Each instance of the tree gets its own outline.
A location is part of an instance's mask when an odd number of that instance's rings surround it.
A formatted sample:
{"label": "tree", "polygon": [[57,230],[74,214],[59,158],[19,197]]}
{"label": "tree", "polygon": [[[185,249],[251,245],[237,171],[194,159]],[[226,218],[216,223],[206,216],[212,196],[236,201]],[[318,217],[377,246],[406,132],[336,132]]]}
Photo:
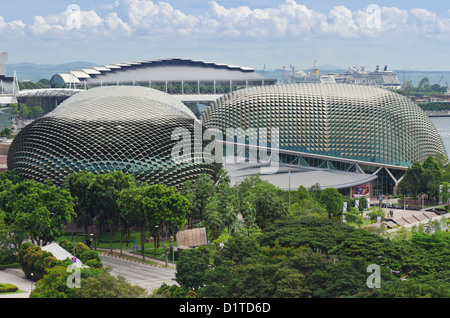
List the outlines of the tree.
{"label": "tree", "polygon": [[81,287],[76,292],[76,298],[143,298],[148,296],[147,290],[141,286],[133,285],[127,282],[123,276],[119,276],[115,277],[105,270],[101,275],[88,277],[83,281],[81,283]]}
{"label": "tree", "polygon": [[322,191],[320,184],[316,183],[308,189],[309,192],[312,198],[318,201],[320,200],[320,196]]}
{"label": "tree", "polygon": [[9,138],[11,134],[11,130],[9,128],[5,127],[0,133],[0,136],[3,137]]}
{"label": "tree", "polygon": [[36,282],[32,291],[30,294],[30,298],[49,298],[53,299],[58,298],[75,298],[76,288],[68,288],[67,280],[70,274],[65,266],[56,266],[48,270],[47,274],[43,278]]}
{"label": "tree", "polygon": [[43,85],[48,85],[50,84],[50,80],[45,78],[41,79],[40,79],[38,83],[45,84]]}
{"label": "tree", "polygon": [[437,197],[439,194],[439,187],[444,175],[444,171],[441,165],[437,159],[430,156],[425,159],[424,163],[417,162],[413,162],[411,167],[408,168],[398,186],[399,193],[405,195],[412,194],[416,199],[421,192],[427,194],[431,197]]}
{"label": "tree", "polygon": [[365,196],[361,196],[363,197],[359,198],[359,203],[358,208],[360,212],[363,212],[368,206],[368,202],[366,197]]}
{"label": "tree", "polygon": [[182,227],[186,221],[186,216],[189,210],[190,202],[183,196],[175,191],[174,188],[169,188],[161,184],[156,184],[148,187],[148,195],[142,198],[143,204],[143,208],[147,211],[147,215],[152,218],[149,223],[157,225],[159,228],[159,233],[163,243],[163,247],[165,254],[165,262],[167,267],[168,262],[167,251],[167,247],[166,243],[172,231],[172,234],[177,229]]}
{"label": "tree", "polygon": [[305,200],[310,199],[310,195],[307,189],[302,185],[294,192],[292,203],[301,203]]}
{"label": "tree", "polygon": [[71,194],[74,199],[74,209],[77,215],[77,221],[81,222],[83,228],[85,233],[88,233],[89,226],[93,226],[93,220],[96,216],[90,204],[90,200],[89,187],[91,183],[95,178],[95,174],[91,172],[85,171],[82,171],[69,174],[64,181],[63,186],[64,188],[69,190]]}
{"label": "tree", "polygon": [[31,112],[31,109],[25,104],[21,104],[19,108],[19,114],[22,119],[26,119],[30,116]]}
{"label": "tree", "polygon": [[17,170],[7,170],[7,171],[0,173],[0,182],[9,181],[10,181],[14,184],[16,184],[24,180],[23,179]]}
{"label": "tree", "polygon": [[262,228],[266,227],[271,222],[272,222],[279,217],[288,214],[289,210],[287,202],[286,192],[279,188],[262,179],[258,176],[254,176],[245,179],[237,185],[236,190],[237,188],[238,197],[241,203],[241,211],[243,211],[243,203],[250,207],[249,202],[251,202],[251,211],[253,211],[256,224]]}
{"label": "tree", "polygon": [[22,230],[18,225],[13,222],[7,220],[5,212],[0,210],[0,264],[3,259],[14,259],[15,251],[19,250],[23,242],[28,239],[27,233]]}
{"label": "tree", "polygon": [[252,237],[239,236],[234,238],[220,251],[214,256],[214,263],[204,274],[204,286],[198,290],[199,297],[257,298],[292,298],[309,297],[312,293],[306,285],[307,278],[318,269],[325,269],[331,264],[329,259],[323,254],[314,252],[308,248],[301,247],[297,248],[289,247],[282,247],[275,242],[274,247],[260,247]]}
{"label": "tree", "polygon": [[61,261],[57,260],[55,256],[52,253],[42,250],[40,246],[36,246],[29,242],[25,242],[21,247],[18,252],[18,261],[26,277],[35,281],[39,280],[45,276],[48,270],[57,265],[60,265]]}
{"label": "tree", "polygon": [[427,92],[431,90],[430,83],[429,79],[425,77],[420,80],[418,84],[418,89],[422,91]]}
{"label": "tree", "polygon": [[359,223],[361,219],[361,212],[357,209],[354,207],[350,207],[345,214],[345,220],[348,222]]}
{"label": "tree", "polygon": [[215,176],[214,181],[215,181],[215,185],[226,184],[230,184],[231,179],[228,174],[226,170],[222,169],[220,169]]}
{"label": "tree", "polygon": [[327,188],[323,190],[322,190],[319,201],[323,206],[325,206],[328,213],[328,217],[330,218],[333,216],[339,218],[341,214],[342,216],[343,204],[343,199],[342,195],[338,192],[336,188]]}
{"label": "tree", "polygon": [[298,217],[311,216],[322,217],[326,215],[326,211],[324,207],[319,203],[315,196],[310,193],[304,186],[300,186],[294,193],[292,200],[291,206],[289,208],[289,214]]}
{"label": "tree", "polygon": [[176,280],[178,284],[185,288],[196,290],[204,286],[205,282],[205,274],[209,267],[210,263],[210,257],[208,247],[201,246],[195,249],[188,249],[183,251],[179,257],[177,264],[177,270],[175,274]]}
{"label": "tree", "polygon": [[450,199],[450,183],[448,182],[442,182],[441,197],[441,199],[444,204],[448,204],[448,202]]}
{"label": "tree", "polygon": [[211,232],[214,240],[217,237],[218,233],[222,231],[226,228],[229,233],[238,216],[239,211],[240,213],[240,203],[236,188],[230,187],[228,183],[223,183],[215,186],[216,191],[208,200],[203,212],[203,221],[206,226]]}
{"label": "tree", "polygon": [[120,191],[126,188],[135,187],[134,178],[130,175],[125,174],[120,171],[114,171],[109,173],[97,174],[91,180],[87,189],[88,193],[88,200],[87,204],[90,210],[96,211],[96,217],[108,224],[110,232],[110,250],[112,254],[112,246],[115,229],[115,225],[119,223],[120,215],[120,210],[117,203]]}
{"label": "tree", "polygon": [[146,232],[147,234],[148,229],[156,226],[154,218],[150,215],[151,211],[144,206],[144,198],[148,197],[151,193],[151,192],[148,186],[141,186],[139,187],[135,187],[123,189],[120,193],[117,202],[122,216],[133,226],[137,227],[140,233],[141,245],[141,251],[144,262],[145,260],[145,243],[147,239]]}
{"label": "tree", "polygon": [[30,116],[33,118],[37,118],[41,116],[44,112],[41,106],[37,105],[30,108]]}
{"label": "tree", "polygon": [[419,162],[413,162],[411,167],[408,168],[404,175],[403,179],[399,182],[398,189],[400,194],[407,195],[412,194],[416,200],[419,193],[421,193],[424,189],[423,184],[423,180],[424,170],[422,166]]}
{"label": "tree", "polygon": [[68,288],[67,280],[71,274],[65,266],[55,266],[49,270],[47,275],[37,282],[30,295],[30,298],[140,298],[148,296],[148,292],[144,288],[130,284],[121,276],[116,277],[111,274],[109,268],[94,269],[92,268],[80,270],[81,282],[81,288]]}
{"label": "tree", "polygon": [[214,182],[210,175],[206,174],[201,174],[198,179],[194,182],[190,181],[191,180],[186,181],[182,188],[181,187],[180,193],[188,199],[191,204],[188,216],[188,227],[191,228],[193,227],[194,220],[198,220],[202,218],[204,210],[207,204],[209,198],[214,194],[216,189],[214,185]]}
{"label": "tree", "polygon": [[31,180],[29,181],[23,181],[13,185],[10,184],[9,188],[0,193],[0,207],[5,211],[6,221],[9,225],[14,224],[15,229],[20,229],[29,235],[30,239],[37,245],[45,245],[50,242],[61,236],[65,229],[65,225],[69,223],[75,214],[73,207],[73,199],[68,190],[58,188],[47,183],[42,184]]}
{"label": "tree", "polygon": [[14,103],[10,104],[10,107],[13,107],[12,115],[18,115],[19,113],[19,108],[18,104]]}

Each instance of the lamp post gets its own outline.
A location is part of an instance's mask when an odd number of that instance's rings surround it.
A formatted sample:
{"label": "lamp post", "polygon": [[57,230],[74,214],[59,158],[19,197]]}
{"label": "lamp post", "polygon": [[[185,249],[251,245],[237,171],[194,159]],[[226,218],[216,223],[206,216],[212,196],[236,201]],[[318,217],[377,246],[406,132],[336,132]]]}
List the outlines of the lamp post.
{"label": "lamp post", "polygon": [[33,275],[35,274],[31,273],[30,276],[31,274],[31,281],[30,294],[33,290],[34,283],[33,279]]}
{"label": "lamp post", "polygon": [[178,231],[178,228],[175,224],[174,227],[172,229],[173,233],[172,246],[172,259],[174,270],[175,268],[175,262],[174,255],[175,243],[175,239],[176,231],[175,233],[175,228],[176,226]]}
{"label": "lamp post", "polygon": [[240,219],[238,218],[231,228],[227,235],[227,237],[225,243],[227,243],[228,238],[231,232],[237,223],[245,220],[251,219],[252,218],[251,216],[249,217]]}
{"label": "lamp post", "polygon": [[[315,210],[320,208],[318,207],[314,207],[316,208],[312,208],[307,210],[301,213],[305,214],[310,211]],[[302,215],[298,217],[298,219],[302,218]],[[298,212],[298,210],[295,211]]]}

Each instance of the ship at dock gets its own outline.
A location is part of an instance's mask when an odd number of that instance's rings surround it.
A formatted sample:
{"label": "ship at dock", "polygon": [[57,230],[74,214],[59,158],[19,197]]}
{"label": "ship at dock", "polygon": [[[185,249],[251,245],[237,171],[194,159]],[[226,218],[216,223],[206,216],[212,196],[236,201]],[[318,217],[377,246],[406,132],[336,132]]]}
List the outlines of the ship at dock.
{"label": "ship at dock", "polygon": [[378,65],[374,71],[366,71],[365,67],[355,66],[349,69],[345,72],[337,72],[339,73],[330,72],[323,74],[320,73],[318,68],[313,68],[313,70],[308,72],[302,71],[292,72],[291,82],[296,83],[342,83],[373,86],[394,90],[401,88],[397,73],[388,69],[386,64],[382,70]]}
{"label": "ship at dock", "polygon": [[364,67],[360,67],[356,66],[350,69],[345,73],[333,74],[337,83],[346,83],[362,85],[376,86],[395,90],[401,88],[397,73],[393,71],[388,69],[387,64],[382,71],[378,65],[374,71],[366,71]]}

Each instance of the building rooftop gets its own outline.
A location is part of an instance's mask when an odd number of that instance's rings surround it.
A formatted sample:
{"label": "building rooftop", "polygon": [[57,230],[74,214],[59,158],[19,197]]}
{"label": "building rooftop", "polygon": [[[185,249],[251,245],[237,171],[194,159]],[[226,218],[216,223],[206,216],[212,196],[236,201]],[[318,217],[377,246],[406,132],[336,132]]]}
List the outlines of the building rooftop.
{"label": "building rooftop", "polygon": [[266,165],[258,163],[241,162],[243,163],[225,164],[224,168],[227,172],[231,180],[231,185],[235,185],[241,182],[247,177],[258,175],[264,180],[284,190],[296,190],[300,185],[308,188],[318,183],[322,189],[333,187],[339,189],[343,189],[368,183],[376,179],[376,175],[328,169],[285,164],[280,162],[270,174],[265,174],[263,169]]}
{"label": "building rooftop", "polygon": [[147,60],[129,63],[123,63],[106,65],[90,68],[55,74],[50,81],[51,87],[59,87],[70,84],[102,85],[119,83],[131,83],[138,82],[143,83],[170,81],[178,82],[185,81],[258,81],[265,81],[269,84],[273,84],[277,80],[266,78],[254,72],[254,69],[246,67],[208,62],[187,59],[173,58],[166,59]]}

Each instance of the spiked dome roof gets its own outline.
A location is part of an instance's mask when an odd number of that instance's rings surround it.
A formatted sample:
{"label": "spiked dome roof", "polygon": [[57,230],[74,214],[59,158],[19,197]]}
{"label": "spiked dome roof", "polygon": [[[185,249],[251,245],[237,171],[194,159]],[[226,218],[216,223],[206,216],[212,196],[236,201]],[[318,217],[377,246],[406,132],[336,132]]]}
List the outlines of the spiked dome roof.
{"label": "spiked dome roof", "polygon": [[170,186],[177,186],[189,179],[195,179],[201,172],[215,174],[215,167],[211,164],[189,162],[177,163],[172,160],[171,151],[177,141],[171,139],[172,131],[180,126],[192,131],[195,124],[201,124],[195,116],[186,106],[169,95],[149,88],[120,86],[118,87],[101,87],[81,92],[72,96],[47,115],[34,121],[19,133],[12,143],[8,156],[8,169],[17,169],[26,179],[35,179],[40,182],[49,179],[59,186],[69,173],[84,170],[100,173],[117,170],[133,174],[137,180],[151,183],[163,183]]}
{"label": "spiked dome roof", "polygon": [[279,128],[279,149],[368,162],[407,167],[414,161],[423,161],[427,156],[440,154],[446,157],[446,152],[439,134],[430,120],[423,110],[407,98],[389,90],[368,86],[345,84],[294,84],[248,88],[233,92],[222,97],[203,113],[202,121],[206,128],[215,127],[225,133],[227,128]]}

